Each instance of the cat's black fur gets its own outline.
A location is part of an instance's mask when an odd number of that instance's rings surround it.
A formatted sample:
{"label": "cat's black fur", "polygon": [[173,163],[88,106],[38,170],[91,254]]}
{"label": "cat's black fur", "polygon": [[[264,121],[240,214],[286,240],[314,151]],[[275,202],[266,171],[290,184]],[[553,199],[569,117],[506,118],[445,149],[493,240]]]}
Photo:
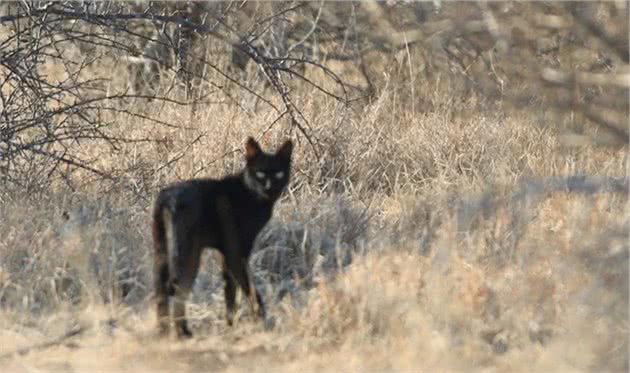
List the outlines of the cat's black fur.
{"label": "cat's black fur", "polygon": [[168,333],[170,322],[169,297],[174,297],[173,312],[177,334],[182,337],[192,335],[187,325],[185,314],[185,301],[191,289],[199,268],[201,254],[204,248],[214,248],[223,254],[223,277],[225,281],[225,297],[228,322],[231,326],[235,307],[236,284],[238,284],[248,299],[251,309],[261,318],[265,318],[265,307],[259,292],[254,288],[248,264],[255,238],[271,217],[273,206],[289,182],[292,145],[290,141],[285,142],[276,153],[264,153],[254,139],[248,137],[245,150],[246,165],[242,172],[219,179],[194,179],[173,184],[160,191],[153,211],[154,273],[159,329],[162,334]]}

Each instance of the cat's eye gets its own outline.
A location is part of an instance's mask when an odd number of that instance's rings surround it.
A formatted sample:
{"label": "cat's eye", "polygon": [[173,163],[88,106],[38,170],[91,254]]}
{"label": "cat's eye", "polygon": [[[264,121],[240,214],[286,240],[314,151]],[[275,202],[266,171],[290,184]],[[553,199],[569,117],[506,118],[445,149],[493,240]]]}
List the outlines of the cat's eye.
{"label": "cat's eye", "polygon": [[280,171],[281,172],[276,172],[275,174],[275,178],[278,179],[282,179],[284,176],[284,172]]}
{"label": "cat's eye", "polygon": [[266,175],[264,172],[259,171],[258,170],[255,174],[257,178],[262,180],[263,179],[267,176]]}

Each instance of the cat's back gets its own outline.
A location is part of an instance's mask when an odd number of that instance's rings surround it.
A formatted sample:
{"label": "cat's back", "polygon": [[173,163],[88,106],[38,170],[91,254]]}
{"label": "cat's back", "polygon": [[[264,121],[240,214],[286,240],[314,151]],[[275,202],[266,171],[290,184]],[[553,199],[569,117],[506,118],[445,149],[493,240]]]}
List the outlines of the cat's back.
{"label": "cat's back", "polygon": [[243,192],[243,188],[242,183],[238,175],[229,175],[221,179],[209,178],[198,178],[175,182],[166,186],[160,191],[158,199],[166,202],[173,207],[180,209],[186,206],[197,206],[211,204],[220,196],[227,196],[233,198]]}

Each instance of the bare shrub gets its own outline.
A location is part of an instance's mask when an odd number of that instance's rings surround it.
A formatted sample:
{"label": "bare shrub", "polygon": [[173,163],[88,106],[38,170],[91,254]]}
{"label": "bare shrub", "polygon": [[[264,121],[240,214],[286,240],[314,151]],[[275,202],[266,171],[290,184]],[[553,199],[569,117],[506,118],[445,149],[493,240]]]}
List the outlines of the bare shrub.
{"label": "bare shrub", "polygon": [[293,293],[298,290],[312,287],[314,283],[321,281],[327,276],[350,264],[354,256],[359,253],[369,233],[369,216],[366,207],[350,202],[340,195],[318,196],[316,201],[311,201],[310,208],[285,214],[282,219],[274,222],[262,232],[258,240],[259,250],[251,259],[258,276],[277,287],[276,297],[281,298],[288,292]]}
{"label": "bare shrub", "polygon": [[66,301],[71,304],[106,303],[125,302],[132,305],[142,302],[149,292],[146,265],[147,248],[137,245],[145,240],[137,235],[142,230],[133,228],[133,218],[128,210],[114,208],[104,200],[100,202],[86,199],[78,203],[76,209],[64,210],[68,200],[60,205],[54,200],[49,200],[45,209],[22,203],[17,208],[18,201],[5,204],[3,208],[13,212],[7,216],[1,251],[3,272],[7,278],[3,281],[2,304],[9,308],[22,308],[28,312],[41,312],[62,306]]}

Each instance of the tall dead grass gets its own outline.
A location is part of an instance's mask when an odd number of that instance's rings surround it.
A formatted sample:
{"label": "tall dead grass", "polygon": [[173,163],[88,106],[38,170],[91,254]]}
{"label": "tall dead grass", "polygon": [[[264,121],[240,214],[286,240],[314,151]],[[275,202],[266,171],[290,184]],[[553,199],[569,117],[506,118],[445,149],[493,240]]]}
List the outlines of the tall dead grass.
{"label": "tall dead grass", "polygon": [[[248,135],[258,136],[265,147],[279,143],[292,130],[280,123],[261,136],[274,114],[263,109],[251,117],[230,106],[205,107],[190,124],[186,110],[156,106],[151,109],[183,128],[175,129],[121,115],[112,117],[125,135],[150,136],[155,142],[127,144],[116,151],[88,145],[80,150],[104,165],[125,165],[127,170],[113,185],[76,181],[74,189],[55,183],[45,195],[8,194],[0,207],[0,365],[11,371],[49,370],[64,371],[106,370],[110,371],[295,370],[389,371],[422,370],[457,371],[622,371],[628,369],[628,217],[627,192],[544,190],[516,198],[528,185],[523,181],[582,174],[606,177],[626,177],[627,150],[590,147],[562,148],[555,130],[531,113],[482,110],[472,102],[434,95],[434,110],[416,114],[400,103],[393,88],[386,88],[374,102],[344,110],[327,98],[304,95],[301,103],[322,153],[317,160],[304,138],[298,138],[292,183],[277,207],[274,218],[260,237],[252,263],[277,327],[265,332],[244,313],[237,327],[230,329],[223,322],[222,283],[212,255],[206,257],[188,309],[199,338],[186,343],[154,341],[151,295],[149,212],[153,196],[160,186],[182,178],[224,175],[242,166],[241,142]],[[42,345],[77,327],[80,335]],[[23,355],[12,353],[29,345],[33,348]]]}

